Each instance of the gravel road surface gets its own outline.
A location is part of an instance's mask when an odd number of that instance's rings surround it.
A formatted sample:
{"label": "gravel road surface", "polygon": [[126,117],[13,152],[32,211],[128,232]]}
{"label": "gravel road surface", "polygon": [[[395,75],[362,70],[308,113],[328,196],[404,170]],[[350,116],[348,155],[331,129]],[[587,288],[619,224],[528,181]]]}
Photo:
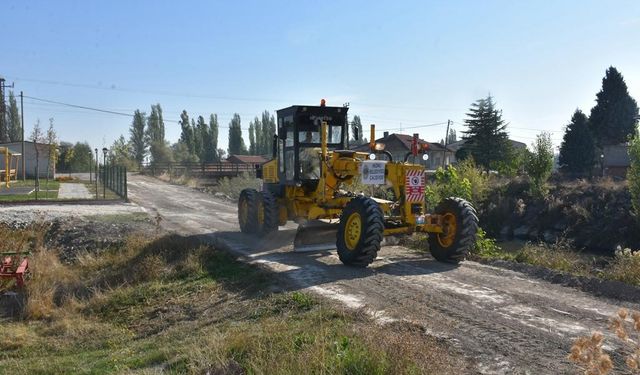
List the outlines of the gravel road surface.
{"label": "gravel road surface", "polygon": [[[425,328],[426,332],[450,341],[476,362],[478,372],[492,374],[549,374],[576,373],[576,369],[566,358],[574,338],[597,330],[606,331],[609,317],[621,307],[640,309],[638,304],[597,297],[578,290],[538,279],[514,271],[467,261],[457,267],[437,262],[429,256],[398,246],[383,246],[378,259],[368,269],[356,269],[343,266],[334,252],[310,253],[292,253],[292,244],[296,225],[288,225],[267,239],[259,239],[239,233],[235,204],[183,186],[171,185],[146,176],[132,176],[129,181],[130,199],[161,218],[161,224],[168,229],[186,235],[200,235],[235,252],[248,261],[267,267],[294,289],[310,291],[353,308],[361,309],[381,323],[402,319]],[[617,346],[611,335],[606,334],[606,348],[615,350]]]}

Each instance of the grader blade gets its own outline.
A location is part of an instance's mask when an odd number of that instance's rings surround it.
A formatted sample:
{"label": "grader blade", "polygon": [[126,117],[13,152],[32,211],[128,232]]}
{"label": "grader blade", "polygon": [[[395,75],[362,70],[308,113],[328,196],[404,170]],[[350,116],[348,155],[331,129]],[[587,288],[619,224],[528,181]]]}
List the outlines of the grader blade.
{"label": "grader blade", "polygon": [[296,234],[294,241],[294,252],[315,252],[332,250],[336,250],[336,238],[338,227],[338,223],[330,223],[325,221],[313,220],[299,225]]}

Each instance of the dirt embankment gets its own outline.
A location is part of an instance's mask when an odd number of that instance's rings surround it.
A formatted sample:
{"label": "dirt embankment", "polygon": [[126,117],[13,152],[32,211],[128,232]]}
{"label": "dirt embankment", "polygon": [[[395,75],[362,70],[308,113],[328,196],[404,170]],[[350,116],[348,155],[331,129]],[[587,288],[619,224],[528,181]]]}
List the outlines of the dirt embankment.
{"label": "dirt embankment", "polygon": [[571,242],[575,247],[612,253],[617,246],[640,249],[640,227],[632,210],[631,199],[626,182],[606,180],[591,182],[582,180],[574,181],[555,181],[551,183],[548,195],[543,198],[533,198],[529,192],[529,182],[525,179],[517,179],[506,184],[498,186],[493,190],[486,201],[479,205],[479,214],[482,225],[489,235],[498,238],[511,238],[552,243],[563,240]]}

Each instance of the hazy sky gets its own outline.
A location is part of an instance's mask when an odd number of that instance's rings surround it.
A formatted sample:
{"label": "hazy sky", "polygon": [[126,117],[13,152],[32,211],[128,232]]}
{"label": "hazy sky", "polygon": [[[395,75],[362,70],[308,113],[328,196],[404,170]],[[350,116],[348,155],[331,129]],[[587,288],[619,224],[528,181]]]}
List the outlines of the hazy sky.
{"label": "hazy sky", "polygon": [[[416,127],[454,120],[454,129],[461,133],[466,110],[473,101],[491,92],[508,123],[511,138],[530,144],[540,130],[550,131],[557,146],[564,128],[576,108],[589,112],[607,67],[613,65],[622,72],[632,96],[640,100],[640,1],[403,1],[383,2],[361,1],[62,1],[4,1],[0,2],[2,25],[0,74],[27,96],[127,113],[139,109],[149,112],[151,103],[161,103],[166,121],[166,138],[175,142],[180,135],[179,114],[184,108],[193,116],[217,113],[221,124],[219,146],[227,149],[227,125],[234,112],[240,113],[246,142],[249,121],[265,109],[272,111],[295,104],[316,104],[324,97],[330,106],[350,102],[350,115],[360,115],[364,124],[376,123],[379,130],[418,132],[422,138],[436,142],[444,136],[446,125]],[[93,148],[108,145],[122,133],[128,137],[129,117],[93,112],[25,99],[25,124],[28,133],[38,117],[45,126],[52,116],[61,141],[89,141]]]}

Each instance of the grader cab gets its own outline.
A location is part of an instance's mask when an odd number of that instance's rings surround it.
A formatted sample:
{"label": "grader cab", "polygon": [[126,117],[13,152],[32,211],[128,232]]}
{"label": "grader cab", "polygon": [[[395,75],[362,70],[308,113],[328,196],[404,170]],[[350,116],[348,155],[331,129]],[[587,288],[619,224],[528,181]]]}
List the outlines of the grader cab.
{"label": "grader cab", "polygon": [[[320,106],[293,106],[277,111],[278,132],[273,141],[273,159],[263,165],[258,174],[263,180],[263,190],[246,189],[241,192],[239,203],[239,223],[242,232],[262,236],[274,232],[288,221],[297,222],[304,228],[320,222],[320,227],[335,225],[335,247],[342,262],[347,265],[365,267],[375,260],[384,236],[427,232],[430,252],[437,260],[456,263],[464,259],[474,245],[478,226],[476,212],[469,202],[457,197],[446,198],[431,212],[427,211],[424,194],[425,182],[425,166],[408,162],[409,156],[418,157],[425,152],[415,140],[411,152],[402,160],[393,160],[392,155],[380,144],[375,143],[375,127],[371,125],[370,152],[358,152],[346,149],[348,123],[346,119],[348,108],[324,106],[324,100]],[[370,197],[350,191],[354,183],[386,188],[391,199]]]}

